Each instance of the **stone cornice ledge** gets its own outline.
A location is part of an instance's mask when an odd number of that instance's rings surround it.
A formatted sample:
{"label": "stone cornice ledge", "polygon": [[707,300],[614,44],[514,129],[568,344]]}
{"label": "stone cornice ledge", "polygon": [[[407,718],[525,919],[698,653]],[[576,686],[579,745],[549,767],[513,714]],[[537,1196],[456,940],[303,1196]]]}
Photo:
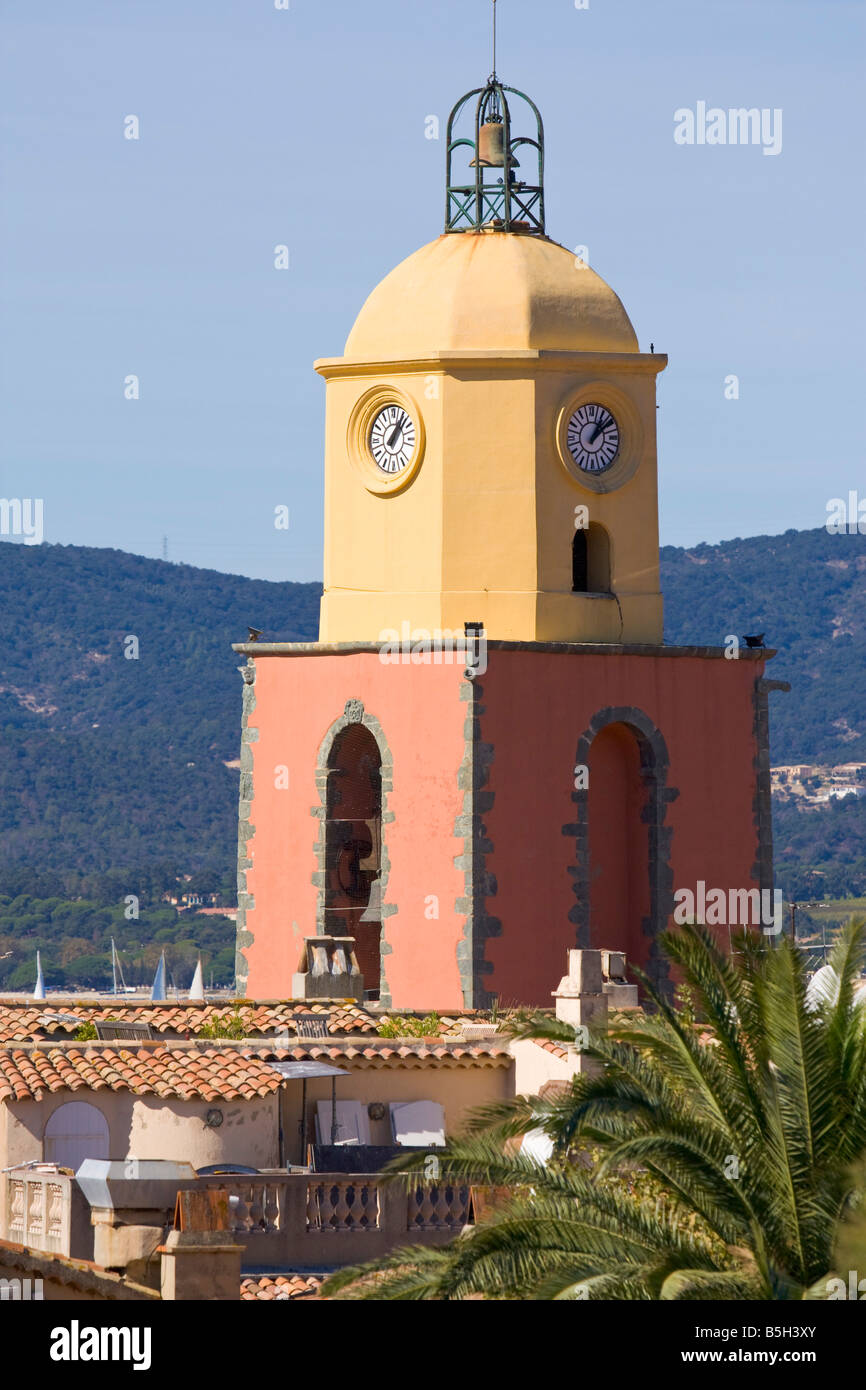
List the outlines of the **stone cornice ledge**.
{"label": "stone cornice ledge", "polygon": [[316,359],[313,369],[326,379],[402,373],[426,373],[439,370],[482,371],[494,366],[499,371],[508,369],[520,374],[529,365],[538,370],[580,372],[593,371],[603,374],[608,368],[615,368],[617,373],[627,372],[654,376],[664,370],[668,362],[668,355],[659,353],[575,351],[544,349],[484,349],[443,350],[411,357],[388,359],[350,359],[339,357]]}
{"label": "stone cornice ledge", "polygon": [[[487,639],[487,651],[535,651],[559,654],[584,655],[621,655],[674,658],[726,659],[726,648],[722,646],[681,646],[665,645],[531,641]],[[253,657],[260,655],[297,656],[318,655],[322,656],[355,653],[378,653],[385,644],[380,642],[347,642],[328,643],[262,642],[232,644],[231,649],[236,653]],[[740,648],[738,660],[764,661],[772,659],[777,653],[776,649],[763,648],[759,649]],[[410,664],[393,662],[388,664]]]}

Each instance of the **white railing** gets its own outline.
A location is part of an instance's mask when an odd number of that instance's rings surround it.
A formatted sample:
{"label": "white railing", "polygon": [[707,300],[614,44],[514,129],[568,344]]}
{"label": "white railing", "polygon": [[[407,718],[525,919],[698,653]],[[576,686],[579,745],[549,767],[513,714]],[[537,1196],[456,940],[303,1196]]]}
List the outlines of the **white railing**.
{"label": "white railing", "polygon": [[1,1238],[36,1250],[69,1255],[72,1217],[71,1184],[73,1179],[63,1174],[18,1171],[5,1174],[5,1196],[0,1226]]}

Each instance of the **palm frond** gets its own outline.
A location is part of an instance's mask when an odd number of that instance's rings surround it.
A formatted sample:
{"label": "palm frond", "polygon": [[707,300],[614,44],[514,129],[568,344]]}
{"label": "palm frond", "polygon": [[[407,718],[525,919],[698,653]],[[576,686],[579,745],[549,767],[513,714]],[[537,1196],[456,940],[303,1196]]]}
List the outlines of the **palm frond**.
{"label": "palm frond", "polygon": [[[729,959],[706,929],[692,925],[664,935],[661,946],[692,992],[712,1040],[701,1039],[691,1023],[644,979],[655,1014],[613,1024],[607,1034],[594,1034],[584,1052],[598,1065],[548,1099],[523,1095],[476,1110],[462,1135],[435,1152],[439,1185],[481,1185],[510,1195],[447,1247],[406,1247],[371,1265],[341,1271],[324,1286],[327,1297],[407,1299],[782,1299],[811,1297],[847,1250],[836,1234],[855,1229],[849,1218],[857,1194],[866,1190],[866,1168],[852,1173],[854,1161],[866,1161],[866,1011],[855,1002],[854,985],[866,958],[866,925],[860,920],[842,933],[832,959],[841,987],[831,1006],[809,1008],[802,958],[788,940],[769,945],[755,932],[738,937],[736,958]],[[575,1030],[548,1016],[525,1011],[510,1022],[510,1036],[574,1042]],[[515,1139],[540,1128],[554,1141],[554,1158],[545,1166],[515,1148]],[[416,1185],[426,1180],[424,1158],[405,1154],[389,1168],[388,1179]]]}

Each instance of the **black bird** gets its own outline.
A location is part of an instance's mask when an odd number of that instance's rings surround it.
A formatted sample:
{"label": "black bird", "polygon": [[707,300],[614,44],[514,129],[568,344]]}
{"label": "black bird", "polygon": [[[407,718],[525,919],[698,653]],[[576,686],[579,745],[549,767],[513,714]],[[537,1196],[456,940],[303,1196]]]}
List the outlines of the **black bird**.
{"label": "black bird", "polygon": [[765,645],[764,638],[765,634],[762,633],[757,635],[745,635],[743,639],[747,647],[753,649],[763,648]]}
{"label": "black bird", "polygon": [[262,634],[262,631],[248,625],[248,641],[251,643],[258,641]]}

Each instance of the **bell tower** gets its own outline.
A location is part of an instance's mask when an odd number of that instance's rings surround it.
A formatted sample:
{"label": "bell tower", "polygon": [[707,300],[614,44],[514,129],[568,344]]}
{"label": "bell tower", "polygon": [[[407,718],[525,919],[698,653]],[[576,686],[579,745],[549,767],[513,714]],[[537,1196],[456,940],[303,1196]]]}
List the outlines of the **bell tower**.
{"label": "bell tower", "polygon": [[[444,231],[385,276],[360,310],[341,355],[314,364],[326,383],[325,581],[318,643],[243,643],[234,649],[246,656],[239,840],[238,991],[264,998],[301,988],[306,999],[328,993],[330,962],[353,955],[355,968],[331,972],[337,994],[362,975],[364,996],[399,1008],[456,1010],[502,1002],[548,1005],[567,948],[592,946],[622,952],[667,987],[657,937],[672,919],[675,889],[702,883],[737,892],[772,888],[766,653],[663,644],[657,503],[656,380],[668,358],[641,350],[623,304],[592,267],[548,236],[544,218],[544,128],[536,105],[495,75],[489,80],[456,103],[447,126]],[[466,655],[464,629],[476,632],[477,652]]]}
{"label": "bell tower", "polygon": [[544,127],[535,103],[493,77],[457,102],[448,120],[446,150],[446,227],[442,235],[397,266],[371,294],[358,315],[342,357],[319,360],[315,368],[327,380],[325,570],[321,641],[378,640],[391,629],[462,631],[466,620],[481,622],[491,639],[654,643],[662,640],[662,604],[659,589],[655,381],[667,358],[642,352],[620,299],[588,264],[544,234]]}

